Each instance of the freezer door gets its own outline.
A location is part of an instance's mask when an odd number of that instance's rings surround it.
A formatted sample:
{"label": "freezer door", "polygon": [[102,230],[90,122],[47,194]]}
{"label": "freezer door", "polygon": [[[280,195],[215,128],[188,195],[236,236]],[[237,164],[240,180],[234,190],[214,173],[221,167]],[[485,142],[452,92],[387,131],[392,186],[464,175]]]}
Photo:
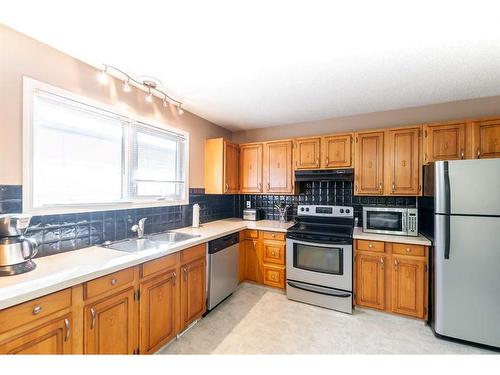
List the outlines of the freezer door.
{"label": "freezer door", "polygon": [[[500,231],[500,217],[490,217],[454,216],[449,217],[449,227],[445,215],[436,215],[435,219],[434,280],[434,328],[437,333],[446,336],[497,347],[500,347],[500,243],[497,238]],[[449,228],[449,252],[446,257],[446,239]]]}
{"label": "freezer door", "polygon": [[445,213],[475,215],[500,215],[500,159],[482,159],[477,160],[440,161],[435,163],[434,173],[435,193],[435,209],[436,213]]}

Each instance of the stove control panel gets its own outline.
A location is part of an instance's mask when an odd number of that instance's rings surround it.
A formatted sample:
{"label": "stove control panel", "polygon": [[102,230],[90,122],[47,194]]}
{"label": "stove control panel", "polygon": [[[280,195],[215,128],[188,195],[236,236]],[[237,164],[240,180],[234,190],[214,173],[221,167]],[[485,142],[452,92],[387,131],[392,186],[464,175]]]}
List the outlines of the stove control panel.
{"label": "stove control panel", "polygon": [[354,216],[354,212],[353,207],[347,206],[341,206],[319,205],[298,205],[298,216],[307,216],[330,217],[344,217],[351,218]]}

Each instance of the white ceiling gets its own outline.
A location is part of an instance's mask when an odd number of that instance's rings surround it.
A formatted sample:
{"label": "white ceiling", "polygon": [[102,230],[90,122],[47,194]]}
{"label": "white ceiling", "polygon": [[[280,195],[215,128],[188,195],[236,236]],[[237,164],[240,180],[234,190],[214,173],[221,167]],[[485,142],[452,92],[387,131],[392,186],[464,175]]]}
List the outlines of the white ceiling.
{"label": "white ceiling", "polygon": [[248,0],[216,1],[183,1],[123,0],[118,2],[81,0],[63,1],[14,0],[0,4],[0,21],[22,32],[92,64],[108,63],[137,75],[152,75],[162,80],[171,96],[179,98],[191,112],[232,130],[258,128],[452,101],[500,94],[500,27],[496,2],[470,1],[468,6],[458,1],[418,1],[411,6],[401,1],[347,1],[341,2]]}

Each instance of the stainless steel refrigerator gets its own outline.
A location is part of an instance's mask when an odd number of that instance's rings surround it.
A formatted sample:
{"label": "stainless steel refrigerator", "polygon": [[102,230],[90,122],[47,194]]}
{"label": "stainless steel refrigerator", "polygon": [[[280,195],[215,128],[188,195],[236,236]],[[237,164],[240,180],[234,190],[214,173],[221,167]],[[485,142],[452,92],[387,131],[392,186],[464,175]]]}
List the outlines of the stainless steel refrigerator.
{"label": "stainless steel refrigerator", "polygon": [[435,333],[439,336],[467,341],[500,348],[500,159],[441,161],[424,168],[424,192],[433,196],[434,212],[434,246],[432,258],[431,295],[431,325]]}

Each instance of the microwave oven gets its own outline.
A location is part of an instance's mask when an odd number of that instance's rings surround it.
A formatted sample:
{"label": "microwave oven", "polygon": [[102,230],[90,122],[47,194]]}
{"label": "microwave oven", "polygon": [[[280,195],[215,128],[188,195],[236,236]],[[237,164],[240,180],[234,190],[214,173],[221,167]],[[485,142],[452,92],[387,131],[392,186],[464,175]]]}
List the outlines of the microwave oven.
{"label": "microwave oven", "polygon": [[372,233],[387,234],[413,236],[418,236],[418,208],[377,207],[363,206],[363,232]]}

